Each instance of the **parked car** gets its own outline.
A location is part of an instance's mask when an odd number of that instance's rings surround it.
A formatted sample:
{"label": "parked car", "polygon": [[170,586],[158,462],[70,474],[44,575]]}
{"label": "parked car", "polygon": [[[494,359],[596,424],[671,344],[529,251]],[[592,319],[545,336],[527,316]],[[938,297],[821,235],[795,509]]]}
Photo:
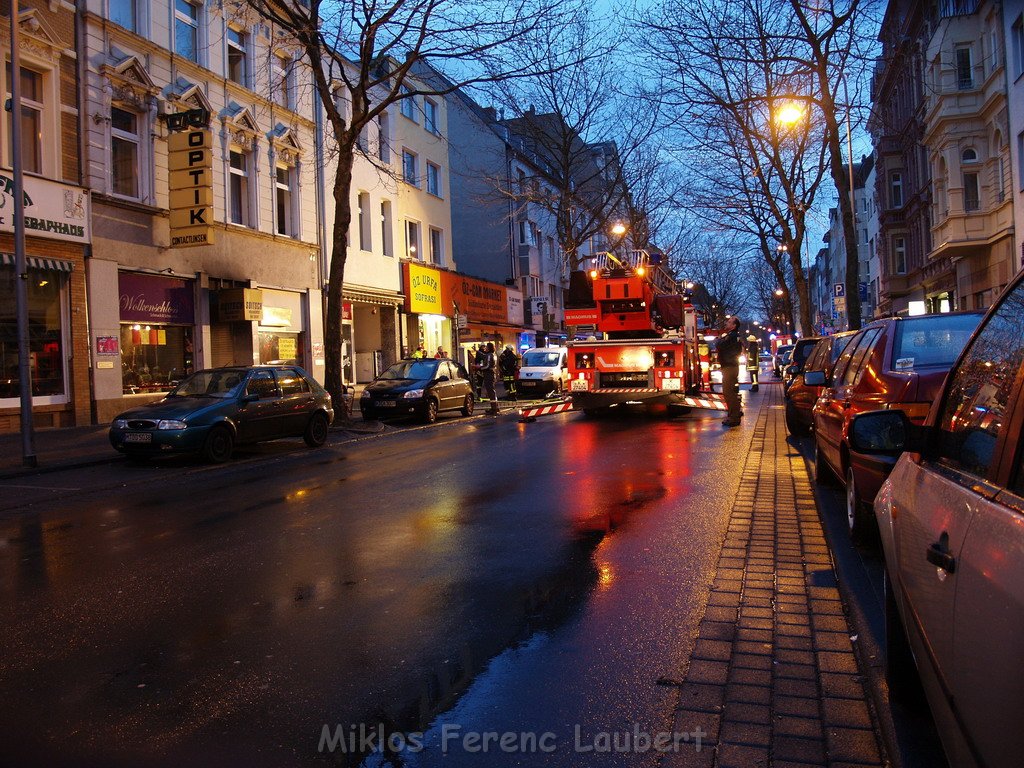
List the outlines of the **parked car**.
{"label": "parked car", "polygon": [[902,409],[917,424],[924,420],[946,374],[981,319],[980,312],[960,312],[908,317],[894,317],[872,321],[848,342],[835,367],[831,383],[824,387],[812,411],[815,440],[815,478],[822,483],[836,476],[845,483],[847,520],[851,537],[860,539],[869,532],[873,521],[867,508],[890,471],[896,459],[883,457],[872,460],[851,456],[849,449],[849,426],[853,415],[882,408]]}
{"label": "parked car", "polygon": [[469,376],[464,367],[455,361],[448,359],[406,359],[392,365],[366,386],[360,397],[360,409],[364,420],[383,420],[416,416],[426,423],[434,423],[441,412],[460,410],[464,416],[471,416],[474,411],[475,400]]}
{"label": "parked car", "polygon": [[817,337],[799,339],[794,345],[791,353],[789,361],[784,370],[783,382],[784,386],[784,393],[788,390],[795,378],[802,373],[806,362],[812,353],[819,340]]}
{"label": "parked car", "polygon": [[890,688],[897,696],[907,672],[916,666],[951,766],[1006,768],[1020,766],[1024,749],[1024,682],[1017,645],[1024,634],[1024,441],[1024,278],[1019,275],[988,313],[936,393],[927,421],[921,426],[896,409],[857,415],[851,426],[851,450],[867,460],[887,459],[903,452],[873,504],[885,560],[886,646]]}
{"label": "parked car", "polygon": [[567,389],[568,369],[567,364],[566,349],[561,347],[530,348],[523,353],[519,375],[519,391],[525,397],[546,395],[551,392],[562,392]]}
{"label": "parked car", "polygon": [[821,338],[804,364],[802,373],[796,376],[785,394],[785,416],[788,432],[795,437],[803,437],[811,434],[813,423],[813,408],[824,386],[830,383],[833,369],[846,344],[856,334],[855,330]]}
{"label": "parked car", "polygon": [[210,462],[227,462],[236,446],[287,437],[302,436],[311,448],[323,445],[334,417],[331,396],[303,369],[293,366],[252,366],[220,368],[200,371],[184,379],[162,399],[119,414],[110,425],[109,440],[115,449],[130,456],[141,457],[177,452],[201,453]]}
{"label": "parked car", "polygon": [[794,345],[782,345],[777,348],[773,360],[773,368],[776,378],[781,378],[785,366],[788,362],[787,354],[792,351]]}

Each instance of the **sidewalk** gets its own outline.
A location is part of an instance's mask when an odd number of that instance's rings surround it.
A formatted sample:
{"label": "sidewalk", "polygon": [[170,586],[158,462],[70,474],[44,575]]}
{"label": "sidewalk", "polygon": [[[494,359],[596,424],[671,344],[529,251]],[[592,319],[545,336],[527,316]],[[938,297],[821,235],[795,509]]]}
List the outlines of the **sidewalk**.
{"label": "sidewalk", "polygon": [[764,393],[706,609],[680,691],[673,730],[693,732],[698,726],[707,734],[702,751],[686,750],[667,756],[663,768],[773,768],[882,766],[881,749],[867,702],[848,623],[803,458],[787,441],[781,386],[767,386]]}

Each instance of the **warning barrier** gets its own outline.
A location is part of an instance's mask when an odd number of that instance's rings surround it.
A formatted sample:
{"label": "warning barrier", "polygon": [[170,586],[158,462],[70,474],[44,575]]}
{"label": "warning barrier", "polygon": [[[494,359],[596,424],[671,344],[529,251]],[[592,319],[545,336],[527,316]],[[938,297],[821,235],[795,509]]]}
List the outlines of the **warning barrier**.
{"label": "warning barrier", "polygon": [[520,422],[534,421],[537,416],[546,415],[568,411],[572,409],[572,401],[565,400],[558,403],[547,405],[521,409],[520,412]]}
{"label": "warning barrier", "polygon": [[685,396],[677,403],[692,407],[705,409],[727,411],[728,409],[723,397],[715,393],[701,393],[696,396]]}

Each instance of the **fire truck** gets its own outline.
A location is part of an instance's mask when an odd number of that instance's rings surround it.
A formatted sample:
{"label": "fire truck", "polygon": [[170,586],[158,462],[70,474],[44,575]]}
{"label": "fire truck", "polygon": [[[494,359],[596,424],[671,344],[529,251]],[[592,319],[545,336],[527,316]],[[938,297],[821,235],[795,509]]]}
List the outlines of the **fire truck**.
{"label": "fire truck", "polygon": [[720,409],[720,397],[700,393],[702,378],[697,314],[662,263],[662,255],[639,250],[619,256],[607,252],[598,256],[589,270],[571,273],[565,313],[567,325],[593,328],[594,337],[568,342],[569,391],[573,409],[595,414],[616,409],[642,410],[656,415],[696,406]]}

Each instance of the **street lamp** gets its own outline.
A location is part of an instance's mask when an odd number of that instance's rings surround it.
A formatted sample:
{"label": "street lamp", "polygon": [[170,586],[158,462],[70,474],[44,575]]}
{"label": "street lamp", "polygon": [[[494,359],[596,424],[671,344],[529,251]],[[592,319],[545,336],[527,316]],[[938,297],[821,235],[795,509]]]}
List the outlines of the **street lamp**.
{"label": "street lamp", "polygon": [[616,222],[611,229],[612,234],[621,237],[626,234],[627,229],[625,225],[621,222]]}
{"label": "street lamp", "polygon": [[775,117],[776,121],[783,125],[792,126],[804,118],[804,109],[796,103],[790,102],[779,109],[776,113]]}
{"label": "street lamp", "polygon": [[774,293],[776,297],[780,297],[780,299],[783,295],[784,297],[785,291],[782,287],[775,289]]}

